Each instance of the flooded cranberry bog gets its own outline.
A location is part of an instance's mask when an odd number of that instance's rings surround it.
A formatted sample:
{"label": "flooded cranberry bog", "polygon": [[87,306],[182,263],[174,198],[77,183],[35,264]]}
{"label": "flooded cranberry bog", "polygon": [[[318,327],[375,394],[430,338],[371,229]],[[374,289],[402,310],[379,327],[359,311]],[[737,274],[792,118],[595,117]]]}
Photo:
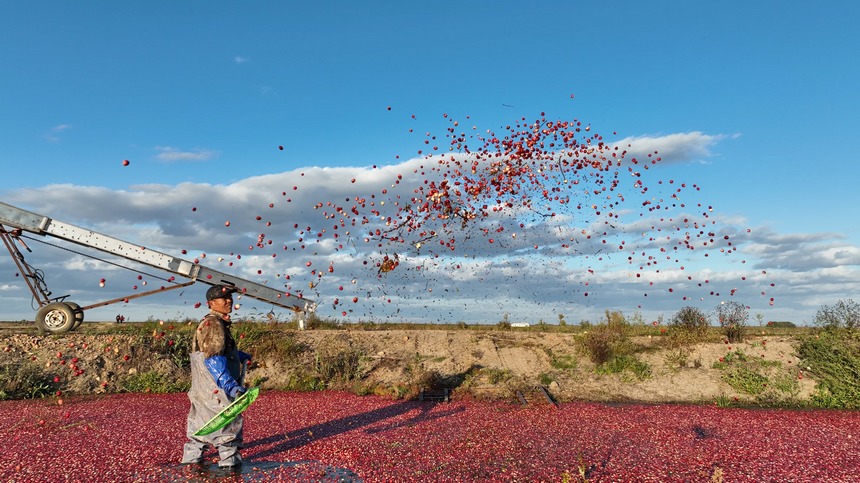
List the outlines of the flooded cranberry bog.
{"label": "flooded cranberry bog", "polygon": [[8,482],[53,481],[399,481],[731,481],[851,482],[860,480],[860,413],[853,411],[723,408],[713,406],[579,403],[553,404],[469,401],[437,402],[400,401],[340,392],[303,393],[267,391],[246,412],[244,467],[240,473],[224,474],[215,469],[217,453],[209,451],[205,468],[179,466],[188,402],[185,394],[124,394],[56,400],[21,400],[0,402],[0,435],[7,444],[0,458],[0,480]]}

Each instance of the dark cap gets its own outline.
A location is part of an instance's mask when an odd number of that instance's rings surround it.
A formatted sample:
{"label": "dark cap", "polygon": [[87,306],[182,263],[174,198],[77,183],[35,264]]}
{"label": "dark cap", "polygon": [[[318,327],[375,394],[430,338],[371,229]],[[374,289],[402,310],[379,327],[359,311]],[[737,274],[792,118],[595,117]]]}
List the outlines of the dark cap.
{"label": "dark cap", "polygon": [[230,298],[233,293],[238,292],[237,288],[233,286],[223,285],[214,285],[207,290],[206,295],[206,300],[209,301],[216,299],[223,298]]}

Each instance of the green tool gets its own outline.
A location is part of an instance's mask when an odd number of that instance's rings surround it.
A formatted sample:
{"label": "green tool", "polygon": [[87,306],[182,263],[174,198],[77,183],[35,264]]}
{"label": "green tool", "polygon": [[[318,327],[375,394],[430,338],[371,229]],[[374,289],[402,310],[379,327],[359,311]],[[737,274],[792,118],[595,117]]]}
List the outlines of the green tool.
{"label": "green tool", "polygon": [[211,419],[202,427],[194,433],[194,436],[202,436],[210,434],[223,428],[232,422],[240,414],[248,408],[256,399],[259,393],[259,387],[253,387],[238,397],[229,405]]}

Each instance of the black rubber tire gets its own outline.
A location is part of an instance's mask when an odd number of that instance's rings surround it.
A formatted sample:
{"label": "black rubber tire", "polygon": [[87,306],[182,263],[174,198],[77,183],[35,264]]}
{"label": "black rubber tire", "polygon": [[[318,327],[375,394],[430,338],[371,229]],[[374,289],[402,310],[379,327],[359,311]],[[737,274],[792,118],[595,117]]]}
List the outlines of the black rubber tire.
{"label": "black rubber tire", "polygon": [[77,330],[80,326],[84,320],[84,311],[80,309],[79,305],[73,302],[66,302],[72,309],[74,313],[75,317],[75,322],[71,330]]}
{"label": "black rubber tire", "polygon": [[76,322],[75,312],[69,304],[58,302],[53,302],[39,309],[36,316],[36,325],[42,331],[56,334],[63,333],[70,331]]}

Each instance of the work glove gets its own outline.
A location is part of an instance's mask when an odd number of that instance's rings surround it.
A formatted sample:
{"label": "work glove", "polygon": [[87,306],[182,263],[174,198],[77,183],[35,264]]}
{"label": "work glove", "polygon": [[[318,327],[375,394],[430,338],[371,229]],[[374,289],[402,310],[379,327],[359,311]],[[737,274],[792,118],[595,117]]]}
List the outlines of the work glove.
{"label": "work glove", "polygon": [[245,391],[245,390],[235,379],[229,372],[227,368],[227,360],[225,356],[220,355],[216,355],[205,359],[204,363],[214,380],[216,384],[230,399],[234,399],[238,395]]}
{"label": "work glove", "polygon": [[240,385],[236,385],[238,386],[233,387],[231,391],[227,394],[230,399],[234,400],[239,396],[245,393],[246,389]]}

